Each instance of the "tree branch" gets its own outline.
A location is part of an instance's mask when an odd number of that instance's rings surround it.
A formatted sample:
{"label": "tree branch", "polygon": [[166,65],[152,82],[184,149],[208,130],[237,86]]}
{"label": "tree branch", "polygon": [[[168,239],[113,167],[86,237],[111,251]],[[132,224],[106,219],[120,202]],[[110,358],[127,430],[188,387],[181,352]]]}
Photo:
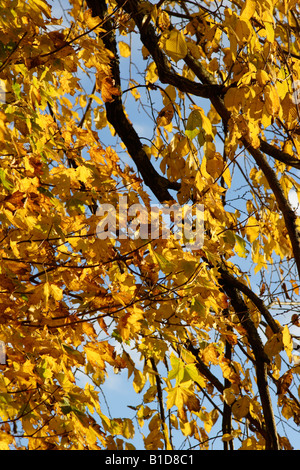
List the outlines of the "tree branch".
{"label": "tree branch", "polygon": [[242,138],[243,144],[248,152],[252,155],[260,169],[262,170],[275,197],[279,208],[283,215],[291,243],[299,277],[300,275],[300,234],[297,225],[297,217],[289,202],[285,196],[282,188],[278,180],[275,172],[269,164],[265,156],[259,150],[252,147],[245,138]]}
{"label": "tree branch", "polygon": [[247,333],[247,339],[252,348],[255,359],[255,364],[257,379],[257,384],[262,406],[264,416],[266,432],[265,436],[266,444],[266,450],[280,450],[278,437],[268,385],[267,366],[270,361],[264,350],[263,344],[255,326],[252,320],[247,306],[236,289],[227,278],[222,268],[218,268],[221,276],[220,283],[224,291],[231,301],[231,304],[237,315],[241,324]]}
{"label": "tree branch", "polygon": [[[193,346],[191,342],[187,342],[185,346],[187,350],[191,352],[195,356],[196,366],[200,374],[206,378],[218,391],[222,395],[225,389],[225,388],[218,378],[216,377],[204,363],[199,356],[198,349]],[[267,437],[267,430],[262,427],[260,422],[253,417],[250,412],[246,416],[246,418],[252,426],[255,431],[261,434],[261,435],[266,441]]]}
{"label": "tree branch", "polygon": [[[153,193],[161,203],[168,201],[172,201],[174,199],[169,192],[170,189],[178,191],[181,186],[179,182],[171,182],[166,178],[158,173],[150,161],[144,150],[140,139],[133,126],[125,114],[121,98],[122,97],[116,96],[114,102],[105,102],[107,118],[125,145],[143,179],[144,183],[150,188]],[[113,53],[114,57],[111,63],[112,75],[116,86],[120,87],[120,75],[117,49],[113,26],[110,23],[110,21],[106,21],[107,34],[101,34],[104,43],[107,49]],[[105,0],[88,0],[87,3],[92,10],[92,16],[100,16],[103,20],[107,12]]]}
{"label": "tree branch", "polygon": [[145,16],[138,0],[117,0],[118,5],[124,9],[134,20],[140,32],[140,39],[151,55],[156,65],[159,78],[162,83],[166,83],[174,86],[180,91],[204,98],[213,98],[216,94],[222,92],[223,86],[216,84],[205,84],[197,83],[187,78],[177,74],[173,69],[169,67],[168,61],[164,53],[159,46],[159,39],[154,28],[150,22],[145,21]]}
{"label": "tree branch", "polygon": [[279,161],[287,165],[297,169],[300,169],[300,160],[292,157],[291,155],[283,151],[268,143],[262,139],[260,139],[260,147],[261,151]]}
{"label": "tree branch", "polygon": [[281,330],[278,324],[270,313],[268,309],[260,298],[245,284],[223,269],[222,272],[222,277],[223,281],[227,282],[235,288],[246,295],[253,303],[257,308],[273,331],[273,333],[277,333]]}
{"label": "tree branch", "polygon": [[161,381],[156,365],[155,361],[153,357],[151,357],[150,360],[151,366],[154,372],[155,376],[157,391],[159,405],[161,422],[164,439],[165,447],[166,450],[168,450],[171,444],[169,443],[168,434],[165,416],[164,409],[163,398],[163,394],[161,385]]}

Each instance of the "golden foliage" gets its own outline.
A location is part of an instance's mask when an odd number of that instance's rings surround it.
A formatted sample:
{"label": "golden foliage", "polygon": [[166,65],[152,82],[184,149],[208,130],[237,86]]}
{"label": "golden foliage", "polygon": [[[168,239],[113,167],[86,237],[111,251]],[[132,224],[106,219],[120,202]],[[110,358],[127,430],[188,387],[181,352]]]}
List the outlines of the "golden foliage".
{"label": "golden foliage", "polygon": [[[218,2],[218,9],[208,0],[204,4],[106,1],[107,15],[101,19],[93,1],[67,0],[70,23],[54,17],[55,9],[44,0],[16,2],[3,1],[0,8],[0,342],[0,449],[132,450],[140,426],[145,450],[174,449],[174,434],[203,450],[209,448],[211,435],[218,436],[225,449],[234,444],[246,450],[270,448],[270,422],[265,411],[274,412],[266,397],[275,383],[281,420],[300,423],[297,387],[299,368],[293,349],[300,317],[294,307],[299,304],[299,222],[289,199],[293,192],[300,202],[298,174],[300,145],[298,87],[300,78],[299,17],[296,1],[272,1]],[[139,237],[135,216],[122,209],[122,197],[130,206],[139,203],[149,210],[152,200],[151,190],[157,196],[173,191],[168,202],[203,204],[203,246],[189,251],[186,233],[177,238],[175,226],[184,226],[183,220],[172,220],[169,237]],[[116,383],[119,397],[129,389],[136,395],[130,416],[111,416],[102,390]],[[102,239],[97,232],[101,218],[96,209],[106,203],[116,208],[116,232]],[[292,442],[273,430],[273,445],[289,450]],[[123,236],[122,222],[135,236]],[[137,53],[140,60],[132,67]]]}

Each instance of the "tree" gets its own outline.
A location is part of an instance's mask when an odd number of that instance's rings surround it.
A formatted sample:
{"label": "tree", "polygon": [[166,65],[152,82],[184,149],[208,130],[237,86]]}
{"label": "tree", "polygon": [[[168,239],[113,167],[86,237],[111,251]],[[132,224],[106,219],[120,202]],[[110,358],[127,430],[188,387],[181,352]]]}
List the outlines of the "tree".
{"label": "tree", "polygon": [[[300,252],[299,223],[292,195],[299,196],[300,108],[300,13],[296,0],[195,1],[87,0],[65,0],[62,11],[42,0],[3,1],[0,8],[0,72],[1,86],[0,123],[0,203],[1,207],[0,340],[6,354],[0,373],[0,449],[134,449],[136,435],[142,435],[144,449],[210,448],[290,450],[300,422],[299,383],[300,367],[296,352],[299,296]],[[156,204],[161,208],[202,207],[203,244],[195,247],[183,229],[188,225],[195,236],[202,228],[193,214],[176,219],[171,212],[168,236],[139,235],[151,223],[137,212],[124,212],[123,203],[149,215]],[[137,403],[113,416],[103,390],[112,373],[122,374],[137,395]],[[110,217],[99,211],[111,207]]]}

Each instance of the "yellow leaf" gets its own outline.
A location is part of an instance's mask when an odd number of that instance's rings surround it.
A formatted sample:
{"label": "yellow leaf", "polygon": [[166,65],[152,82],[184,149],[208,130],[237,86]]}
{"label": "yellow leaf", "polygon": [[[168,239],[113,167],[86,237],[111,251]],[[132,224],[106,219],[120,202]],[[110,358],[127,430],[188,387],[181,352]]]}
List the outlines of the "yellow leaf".
{"label": "yellow leaf", "polygon": [[184,421],[180,420],[180,427],[181,431],[184,436],[191,436],[193,432],[193,428],[191,422],[187,421]]}
{"label": "yellow leaf", "polygon": [[246,248],[246,243],[244,239],[238,235],[236,234],[234,234],[236,240],[235,249],[235,250],[239,257],[246,258],[248,252]]}
{"label": "yellow leaf", "polygon": [[46,1],[42,0],[35,0],[30,2],[32,8],[35,9],[40,12],[41,11],[49,18],[51,18],[51,8]]}
{"label": "yellow leaf", "polygon": [[161,30],[165,30],[169,28],[170,26],[170,21],[169,14],[165,11],[163,11],[159,13],[158,20],[158,24],[161,29]]}
{"label": "yellow leaf", "polygon": [[43,287],[43,291],[45,300],[46,308],[47,308],[49,298],[50,294],[50,284],[47,282],[46,282]]}
{"label": "yellow leaf", "polygon": [[10,446],[14,441],[14,439],[12,435],[3,431],[1,431],[0,434],[0,450],[10,450]]}
{"label": "yellow leaf", "polygon": [[287,325],[285,325],[282,332],[282,339],[284,347],[285,350],[290,361],[292,360],[293,342]]}
{"label": "yellow leaf", "polygon": [[252,436],[244,440],[240,449],[243,450],[262,450],[262,446],[257,443],[256,439]]}
{"label": "yellow leaf", "polygon": [[201,118],[201,123],[202,127],[206,134],[213,137],[214,139],[214,135],[213,133],[211,120],[208,118],[201,107],[196,107],[198,108],[194,108],[199,112],[200,112]]}
{"label": "yellow leaf", "polygon": [[[172,103],[171,102],[168,104],[159,112],[157,120],[158,125],[161,126],[165,127],[168,131],[171,131],[172,129],[172,120],[174,113],[174,108]],[[171,123],[170,130],[168,127]]]}
{"label": "yellow leaf", "polygon": [[246,0],[242,9],[240,16],[241,19],[245,19],[247,20],[251,19],[255,12],[256,8],[256,0]]}
{"label": "yellow leaf", "polygon": [[271,43],[273,43],[275,39],[275,32],[274,25],[269,21],[265,21],[264,26],[265,24],[266,36],[267,40]]}
{"label": "yellow leaf", "polygon": [[155,62],[152,62],[148,67],[146,73],[146,81],[150,83],[153,83],[157,81],[158,80],[158,76],[157,69]]}
{"label": "yellow leaf", "polygon": [[131,49],[129,45],[126,43],[122,41],[120,41],[118,45],[119,45],[120,55],[125,58],[129,57],[131,53]]}
{"label": "yellow leaf", "polygon": [[163,423],[163,433],[165,438],[166,444],[166,450],[172,450],[172,446],[170,442],[169,435],[168,427],[166,423]]}
{"label": "yellow leaf", "polygon": [[134,436],[135,432],[134,427],[132,422],[129,418],[125,418],[123,421],[123,436],[127,439],[132,439]]}
{"label": "yellow leaf", "polygon": [[210,343],[202,352],[202,359],[207,366],[210,363],[214,364],[218,364],[218,353],[214,344],[212,343]]}
{"label": "yellow leaf", "polygon": [[84,183],[87,183],[88,180],[91,176],[91,169],[84,165],[81,165],[76,168],[76,178]]}
{"label": "yellow leaf", "polygon": [[54,284],[51,284],[50,289],[50,294],[54,299],[58,301],[62,300],[63,296],[63,292],[61,288],[60,288]]}
{"label": "yellow leaf", "polygon": [[102,369],[104,369],[104,360],[103,362],[101,351],[100,352],[96,345],[91,344],[89,345],[84,346],[84,350],[86,354],[87,360],[93,365],[98,367]]}
{"label": "yellow leaf", "polygon": [[235,111],[239,112],[241,107],[243,106],[245,101],[245,97],[244,88],[242,87],[240,88],[229,88],[224,98],[225,106],[230,109],[234,109]]}
{"label": "yellow leaf", "polygon": [[231,388],[225,388],[223,392],[223,398],[224,400],[229,406],[233,404],[236,398],[234,393]]}
{"label": "yellow leaf", "polygon": [[242,20],[238,20],[236,25],[235,32],[236,35],[239,43],[241,45],[245,44],[250,39],[252,32],[251,22],[244,20],[240,19]]}
{"label": "yellow leaf", "polygon": [[273,116],[278,114],[280,109],[280,103],[278,93],[275,87],[270,84],[267,84],[264,91],[265,93],[265,107],[269,115]]}
{"label": "yellow leaf", "polygon": [[204,388],[206,384],[205,380],[200,374],[196,366],[196,364],[186,364],[184,368],[184,373],[188,378],[193,380],[194,381],[199,385]]}
{"label": "yellow leaf", "polygon": [[187,407],[189,411],[199,412],[200,410],[200,404],[199,400],[194,393],[190,393],[189,392],[188,397],[185,402],[185,404]]}
{"label": "yellow leaf", "polygon": [[282,414],[284,418],[288,420],[294,416],[295,415],[294,408],[294,407],[290,401],[288,401],[283,405],[282,410]]}
{"label": "yellow leaf", "polygon": [[187,45],[184,37],[183,33],[175,28],[171,30],[163,33],[160,40],[160,44],[167,54],[172,59],[176,62],[185,57],[188,51]]}
{"label": "yellow leaf", "polygon": [[135,369],[134,372],[134,374],[133,387],[136,393],[140,393],[142,390],[146,382],[146,378],[145,377],[139,370]]}
{"label": "yellow leaf", "polygon": [[[102,23],[100,20],[99,16],[97,16],[93,17],[91,14],[91,10],[86,10],[84,13],[84,21],[87,26],[90,30],[93,29],[95,29],[99,24],[103,24]],[[99,29],[96,30],[99,31]]]}
{"label": "yellow leaf", "polygon": [[174,86],[170,85],[168,85],[164,91],[162,95],[164,107],[171,103],[172,104],[174,104],[176,99],[176,89]]}
{"label": "yellow leaf", "polygon": [[260,232],[260,228],[259,223],[256,219],[255,217],[251,216],[248,220],[247,225],[246,234],[249,242],[251,243],[258,238]]}
{"label": "yellow leaf", "polygon": [[234,416],[238,419],[241,419],[247,415],[249,411],[250,403],[250,399],[248,396],[244,396],[244,397],[238,399],[232,406],[232,412]]}
{"label": "yellow leaf", "polygon": [[224,167],[224,163],[223,158],[219,153],[215,153],[214,158],[210,158],[207,160],[206,167],[207,172],[215,179],[219,178],[222,174]]}
{"label": "yellow leaf", "polygon": [[265,70],[258,70],[256,74],[256,78],[259,85],[263,87],[264,86],[270,81],[270,78],[268,74]]}
{"label": "yellow leaf", "polygon": [[136,100],[140,99],[141,97],[140,93],[139,93],[137,88],[138,82],[134,81],[136,80],[131,79],[129,82],[130,91],[133,96],[135,99]]}
{"label": "yellow leaf", "polygon": [[167,400],[167,409],[171,409],[174,406],[176,406],[180,415],[184,410],[184,405],[186,402],[186,390],[182,387],[179,385],[168,391]]}
{"label": "yellow leaf", "polygon": [[235,371],[235,369],[233,365],[224,357],[220,357],[219,361],[222,371],[224,378],[228,379],[232,384],[236,384],[240,382],[240,380],[239,376]]}
{"label": "yellow leaf", "polygon": [[228,188],[232,187],[231,186],[231,175],[230,171],[229,166],[226,166],[224,170],[223,169],[222,177],[224,180],[224,181]]}
{"label": "yellow leaf", "polygon": [[269,338],[265,345],[264,350],[267,355],[271,358],[279,353],[283,348],[282,333],[280,332],[281,333],[274,334]]}

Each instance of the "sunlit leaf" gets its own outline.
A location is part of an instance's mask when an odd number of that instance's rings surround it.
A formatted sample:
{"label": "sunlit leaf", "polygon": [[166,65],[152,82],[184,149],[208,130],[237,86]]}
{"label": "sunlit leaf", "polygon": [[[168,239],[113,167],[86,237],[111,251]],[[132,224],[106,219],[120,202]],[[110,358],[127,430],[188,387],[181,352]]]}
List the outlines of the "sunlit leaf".
{"label": "sunlit leaf", "polygon": [[170,31],[164,32],[160,39],[162,46],[168,55],[170,57],[176,62],[185,57],[188,51],[186,42],[182,31],[178,31],[178,30],[174,28]]}

